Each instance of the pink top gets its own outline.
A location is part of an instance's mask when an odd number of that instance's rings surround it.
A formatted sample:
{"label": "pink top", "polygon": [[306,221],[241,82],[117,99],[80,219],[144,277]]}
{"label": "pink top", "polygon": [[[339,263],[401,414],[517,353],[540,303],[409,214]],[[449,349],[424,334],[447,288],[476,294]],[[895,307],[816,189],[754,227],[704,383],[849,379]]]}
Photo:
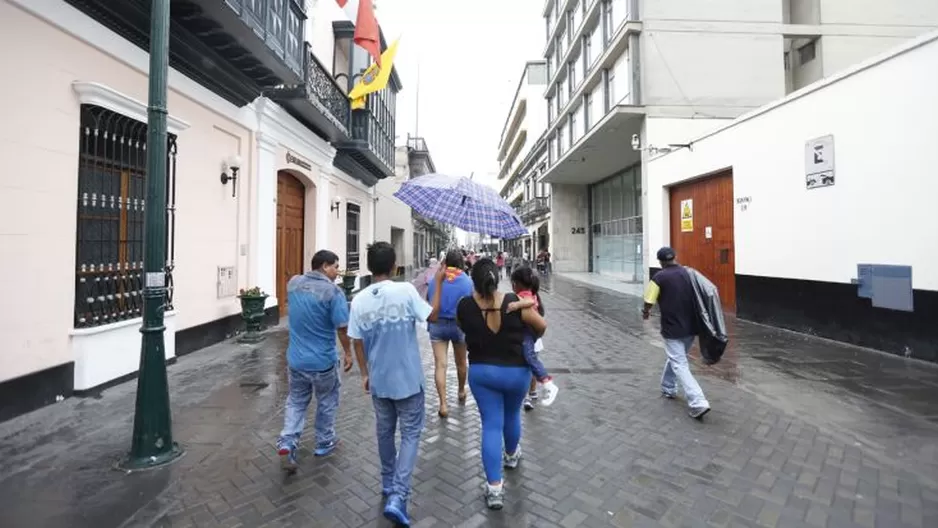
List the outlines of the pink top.
{"label": "pink top", "polygon": [[534,302],[534,309],[537,310],[539,306],[538,298],[532,292],[528,290],[522,290],[516,293],[520,299],[532,299]]}

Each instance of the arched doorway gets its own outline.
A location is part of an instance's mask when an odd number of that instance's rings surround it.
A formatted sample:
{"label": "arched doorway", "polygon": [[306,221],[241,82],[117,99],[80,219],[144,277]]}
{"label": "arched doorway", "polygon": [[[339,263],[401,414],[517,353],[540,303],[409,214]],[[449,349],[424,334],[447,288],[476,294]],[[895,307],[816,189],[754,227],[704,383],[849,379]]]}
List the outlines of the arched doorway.
{"label": "arched doorway", "polygon": [[277,205],[277,228],[276,291],[280,317],[288,314],[288,303],[286,286],[291,277],[303,273],[305,200],[306,190],[303,184],[287,171],[279,171],[278,176]]}

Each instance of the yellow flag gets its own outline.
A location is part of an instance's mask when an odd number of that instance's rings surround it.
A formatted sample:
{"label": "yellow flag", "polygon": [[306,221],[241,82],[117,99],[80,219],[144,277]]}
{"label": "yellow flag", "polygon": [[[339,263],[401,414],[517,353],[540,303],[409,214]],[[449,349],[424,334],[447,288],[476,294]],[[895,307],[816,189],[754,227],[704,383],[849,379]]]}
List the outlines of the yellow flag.
{"label": "yellow flag", "polygon": [[360,97],[352,100],[351,103],[351,110],[365,109],[367,100],[365,95]]}
{"label": "yellow flag", "polygon": [[364,97],[370,94],[384,89],[388,84],[393,67],[393,63],[396,53],[399,39],[393,42],[381,55],[381,68],[376,64],[372,64],[362,75],[358,82],[347,96],[352,100],[352,108],[355,109],[358,104],[360,109],[364,107]]}

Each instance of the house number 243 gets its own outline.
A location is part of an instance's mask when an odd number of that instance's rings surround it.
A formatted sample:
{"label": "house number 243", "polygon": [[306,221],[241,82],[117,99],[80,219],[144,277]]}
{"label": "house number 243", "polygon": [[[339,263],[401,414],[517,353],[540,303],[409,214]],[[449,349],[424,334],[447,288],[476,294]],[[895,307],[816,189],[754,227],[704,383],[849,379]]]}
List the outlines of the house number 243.
{"label": "house number 243", "polygon": [[585,227],[571,227],[571,234],[585,234]]}

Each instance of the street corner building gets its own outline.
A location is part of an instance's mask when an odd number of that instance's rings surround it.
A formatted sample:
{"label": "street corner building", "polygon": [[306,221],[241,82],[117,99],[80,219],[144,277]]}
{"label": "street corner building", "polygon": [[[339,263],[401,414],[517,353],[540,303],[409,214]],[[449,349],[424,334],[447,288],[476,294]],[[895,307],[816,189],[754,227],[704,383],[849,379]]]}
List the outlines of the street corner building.
{"label": "street corner building", "polygon": [[[934,165],[933,149],[924,142],[935,135],[934,73],[931,38],[938,27],[938,2],[909,0],[858,7],[854,0],[729,0],[702,7],[699,1],[596,0],[548,0],[544,3],[546,82],[540,104],[519,94],[503,131],[499,157],[505,182],[501,195],[519,203],[519,212],[539,234],[546,218],[548,236],[533,236],[535,245],[549,245],[554,272],[574,279],[600,282],[638,294],[656,269],[655,252],[664,243],[676,247],[681,262],[698,267],[719,285],[725,309],[742,317],[916,358],[938,361],[938,337],[926,319],[938,312],[933,261],[938,244],[914,235],[933,199],[927,171]],[[902,71],[904,82],[872,92],[878,72],[897,70],[911,60],[920,66]],[[547,112],[543,130],[525,129],[523,115],[536,106]],[[515,144],[536,144],[516,159]],[[817,156],[817,167],[803,167]]]}
{"label": "street corner building", "polygon": [[[165,353],[167,361],[231,337],[242,329],[238,290],[257,286],[269,294],[265,311],[271,324],[289,312],[285,286],[291,276],[306,271],[314,251],[327,247],[340,255],[342,268],[358,273],[365,248],[377,235],[377,186],[394,174],[396,97],[402,86],[394,69],[386,89],[369,95],[364,109],[351,110],[347,94],[370,64],[369,54],[353,44],[354,25],[336,3],[189,0],[172,2],[168,110],[167,210],[166,249]],[[7,165],[0,180],[4,288],[11,300],[1,309],[6,343],[0,350],[0,422],[71,395],[87,393],[133,377],[139,366],[146,186],[149,2],[142,0],[4,0],[0,2],[0,39],[5,50],[0,65],[20,79],[0,86],[0,105],[7,132],[0,140],[0,155]],[[398,237],[408,241],[414,228],[408,220]]]}
{"label": "street corner building", "polygon": [[926,234],[931,221],[938,184],[933,176],[938,154],[932,143],[938,134],[938,70],[930,66],[938,63],[938,31],[931,32],[833,75],[690,140],[690,147],[651,155],[647,161],[646,259],[655,273],[654,250],[665,244],[674,248],[681,263],[697,268],[718,285],[724,307],[745,319],[932,362],[938,361],[938,266],[938,237]]}

